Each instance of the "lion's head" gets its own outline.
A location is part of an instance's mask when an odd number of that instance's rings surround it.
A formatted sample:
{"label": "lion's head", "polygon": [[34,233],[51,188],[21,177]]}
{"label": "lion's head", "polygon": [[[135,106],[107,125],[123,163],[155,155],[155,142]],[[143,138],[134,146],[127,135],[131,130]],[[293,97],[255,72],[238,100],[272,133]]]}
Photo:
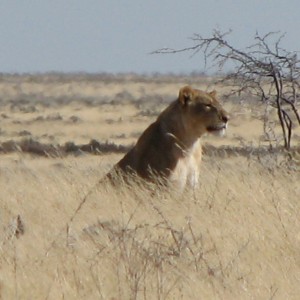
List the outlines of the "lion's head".
{"label": "lion's head", "polygon": [[181,106],[184,124],[189,133],[193,133],[199,137],[207,132],[222,135],[224,134],[227,127],[229,116],[227,112],[223,108],[216,98],[216,91],[214,91],[207,93],[187,86],[180,89],[179,94],[178,100]]}

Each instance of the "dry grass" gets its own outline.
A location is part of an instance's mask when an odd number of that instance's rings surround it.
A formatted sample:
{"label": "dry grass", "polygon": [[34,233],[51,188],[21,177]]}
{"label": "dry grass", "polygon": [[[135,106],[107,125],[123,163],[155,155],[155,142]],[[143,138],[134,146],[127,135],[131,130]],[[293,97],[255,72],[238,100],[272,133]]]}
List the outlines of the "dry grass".
{"label": "dry grass", "polygon": [[[226,106],[236,115],[227,139],[206,141],[216,146],[227,143],[231,149],[237,145],[244,150],[234,154],[229,151],[219,152],[209,148],[203,162],[199,189],[178,194],[158,189],[149,190],[140,186],[115,189],[109,186],[96,185],[98,181],[123,154],[114,153],[103,155],[72,155],[50,158],[33,156],[19,151],[1,155],[0,178],[0,222],[0,299],[7,299],[297,299],[300,292],[300,201],[300,178],[298,153],[292,154],[292,159],[280,152],[248,151],[249,147],[253,149],[262,149],[258,140],[262,128],[254,126],[261,120],[258,111],[229,101]],[[2,141],[18,139],[9,133],[16,132],[17,126],[30,132],[37,141],[52,142],[42,134],[49,133],[61,142],[87,143],[93,138],[129,145],[135,138],[131,134],[143,130],[143,126],[154,116],[143,116],[140,112],[146,110],[142,100],[135,98],[136,104],[118,102],[114,105],[104,104],[91,106],[84,101],[56,104],[63,119],[40,121],[37,126],[33,121],[37,113],[44,117],[55,112],[55,105],[47,107],[39,102],[35,104],[39,112],[23,112],[10,110],[10,103],[2,102],[2,112],[8,116],[1,125],[3,132]],[[108,94],[111,86],[120,90],[124,89],[123,82],[109,82],[104,93]],[[132,82],[152,91],[152,85],[160,86],[159,82]],[[73,115],[75,110],[82,123],[68,123],[68,116]],[[164,81],[164,90],[182,84],[174,79],[169,83]],[[99,83],[84,81],[87,91],[93,90]],[[237,122],[242,122],[252,124],[251,130],[240,129]],[[40,93],[50,93],[42,79]],[[76,138],[76,131],[86,132],[86,137]],[[123,138],[113,136],[121,129],[118,134],[125,134]],[[61,79],[61,84],[72,84]],[[107,125],[107,119],[114,120]],[[63,129],[60,136],[55,136]],[[18,119],[20,124],[13,123]]]}

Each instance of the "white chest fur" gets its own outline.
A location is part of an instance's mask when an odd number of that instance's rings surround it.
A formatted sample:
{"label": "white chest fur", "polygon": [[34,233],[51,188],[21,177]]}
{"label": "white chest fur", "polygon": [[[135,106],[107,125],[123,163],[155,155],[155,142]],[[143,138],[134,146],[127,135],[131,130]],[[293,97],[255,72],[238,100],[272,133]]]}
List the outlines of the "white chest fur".
{"label": "white chest fur", "polygon": [[180,190],[183,190],[187,183],[192,189],[198,184],[199,172],[199,168],[202,154],[200,140],[198,139],[193,145],[190,149],[185,152],[185,156],[179,159],[174,170],[173,171],[170,177],[170,181]]}

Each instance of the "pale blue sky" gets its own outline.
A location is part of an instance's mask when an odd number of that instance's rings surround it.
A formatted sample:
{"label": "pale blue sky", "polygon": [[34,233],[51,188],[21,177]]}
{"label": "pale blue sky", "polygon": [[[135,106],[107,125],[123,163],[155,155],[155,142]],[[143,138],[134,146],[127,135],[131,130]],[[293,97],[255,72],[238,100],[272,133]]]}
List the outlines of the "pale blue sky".
{"label": "pale blue sky", "polygon": [[205,71],[203,57],[198,55],[191,58],[187,53],[176,55],[149,55],[151,51],[164,47],[178,48],[192,45],[188,38],[195,33],[209,36],[214,28],[226,31],[232,28],[231,42],[238,47],[242,47],[252,43],[256,30],[263,34],[272,31],[280,31],[287,33],[282,45],[289,50],[300,51],[300,0],[222,0],[130,0],[126,1],[118,0],[43,0],[0,0],[0,72],[46,72],[50,71],[69,72],[77,71],[88,72],[131,72],[144,73],[159,72],[163,73],[176,72]]}

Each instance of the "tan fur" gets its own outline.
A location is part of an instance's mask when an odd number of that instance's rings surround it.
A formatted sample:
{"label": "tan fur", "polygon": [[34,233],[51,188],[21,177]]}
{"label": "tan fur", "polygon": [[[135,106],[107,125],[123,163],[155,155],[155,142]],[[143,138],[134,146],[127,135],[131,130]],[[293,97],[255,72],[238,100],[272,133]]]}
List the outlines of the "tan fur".
{"label": "tan fur", "polygon": [[199,167],[201,160],[201,150],[200,137],[207,132],[213,132],[220,133],[225,131],[229,117],[227,113],[217,100],[215,91],[208,93],[187,86],[180,89],[178,99],[173,102],[158,116],[157,120],[146,129],[138,140],[135,146],[121,159],[107,175],[110,180],[114,180],[116,174],[121,175],[124,179],[129,174],[134,174],[144,179],[152,181],[156,180],[158,177],[164,181],[172,182],[181,189],[185,188],[186,183],[193,187],[197,184],[199,175]]}

